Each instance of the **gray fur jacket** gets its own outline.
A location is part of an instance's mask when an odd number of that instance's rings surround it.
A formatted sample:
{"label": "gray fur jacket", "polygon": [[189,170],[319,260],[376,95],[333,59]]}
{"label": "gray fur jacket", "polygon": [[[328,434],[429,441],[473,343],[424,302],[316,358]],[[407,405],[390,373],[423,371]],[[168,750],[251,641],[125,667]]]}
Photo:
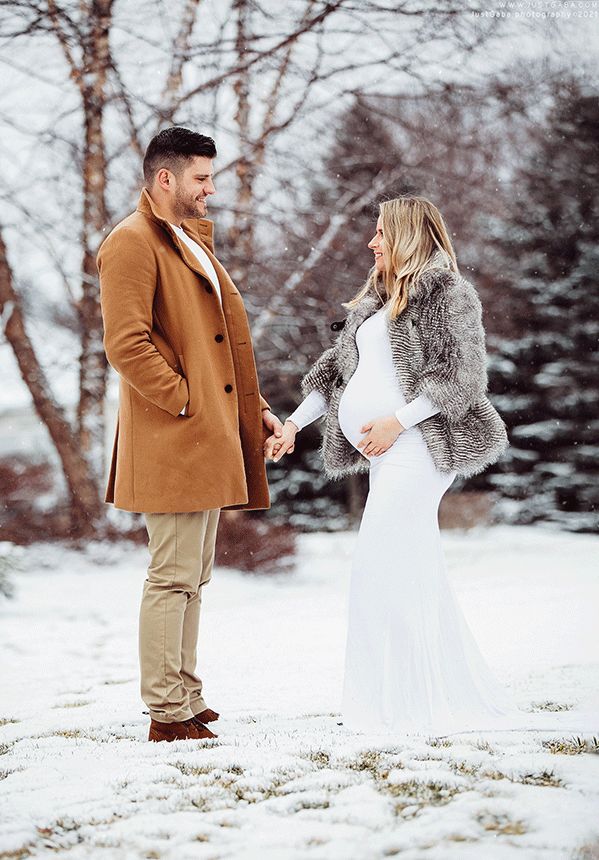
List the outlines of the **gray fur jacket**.
{"label": "gray fur jacket", "polygon": [[[498,460],[509,444],[505,424],[486,396],[488,383],[484,329],[482,323],[482,306],[476,290],[471,283],[448,268],[441,253],[436,252],[427,271],[421,274],[411,294],[408,305],[398,317],[387,324],[396,375],[407,402],[424,392],[441,411],[418,424],[436,466],[442,472],[455,471],[466,478],[476,474]],[[358,305],[351,309],[335,344],[321,355],[301,382],[304,397],[314,389],[320,391],[328,405],[321,451],[327,476],[333,480],[369,469],[369,461],[343,436],[337,417],[340,398],[358,363],[359,356],[355,337],[358,326],[381,307],[381,300],[372,288]]]}

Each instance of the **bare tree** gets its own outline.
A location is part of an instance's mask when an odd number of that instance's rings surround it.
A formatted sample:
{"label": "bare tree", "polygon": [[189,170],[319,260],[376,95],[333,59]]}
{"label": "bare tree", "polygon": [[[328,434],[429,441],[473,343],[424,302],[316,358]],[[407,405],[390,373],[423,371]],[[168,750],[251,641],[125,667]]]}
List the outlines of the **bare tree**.
{"label": "bare tree", "polygon": [[[183,0],[167,6],[160,0],[116,4],[111,0],[16,0],[0,4],[0,47],[25,87],[52,86],[64,93],[64,108],[58,104],[58,116],[49,115],[44,137],[45,153],[56,152],[57,172],[75,179],[79,193],[68,200],[70,221],[77,224],[80,265],[78,286],[63,269],[64,248],[73,249],[73,240],[38,212],[32,214],[18,186],[0,191],[13,216],[6,224],[9,244],[12,228],[39,221],[48,253],[48,269],[66,283],[66,300],[77,322],[79,386],[75,425],[72,429],[71,457],[60,455],[69,488],[77,484],[77,475],[91,474],[99,485],[104,469],[103,444],[105,433],[103,413],[108,371],[104,355],[95,256],[104,234],[129,211],[140,177],[140,160],[149,138],[166,123],[205,125],[209,119],[222,155],[218,175],[233,202],[218,211],[227,226],[226,261],[243,288],[248,286],[248,271],[267,293],[265,313],[258,322],[258,340],[262,345],[282,302],[267,295],[279,291],[268,256],[257,265],[256,248],[264,240],[256,225],[256,211],[273,229],[295,231],[293,209],[298,182],[310,173],[310,153],[294,151],[293,134],[300,123],[306,144],[330,132],[329,117],[348,96],[377,85],[382,75],[427,88],[428,47],[443,44],[446,56],[476,49],[489,26],[456,14],[455,3],[439,0],[438,5],[340,0],[297,0],[284,10],[270,0],[230,0],[230,5],[202,0]],[[300,272],[288,273],[282,294],[297,291],[319,263],[325,243],[340,234],[358,203],[350,193],[340,213],[333,210],[318,215],[328,231],[303,262]],[[42,50],[52,52],[52,75],[40,71],[26,56]],[[0,116],[0,121],[11,133],[27,138],[29,132],[9,116]],[[57,195],[56,174],[39,179],[49,200]],[[15,260],[9,281],[18,299],[20,260]],[[38,410],[58,448],[50,409]],[[73,507],[90,502],[89,493],[71,492]],[[25,349],[23,338],[10,338],[13,351]],[[37,406],[31,374],[22,374]],[[35,343],[29,341],[29,360],[35,358]],[[55,64],[57,48],[63,65]],[[119,38],[112,38],[117,21]]]}
{"label": "bare tree", "polygon": [[61,461],[66,479],[73,515],[71,525],[72,533],[82,535],[94,533],[101,519],[101,511],[97,481],[90,471],[86,459],[81,457],[76,438],[62,408],[53,397],[51,387],[38,360],[30,339],[27,334],[19,296],[14,287],[13,277],[3,237],[0,230],[0,312],[4,333],[14,352],[21,375],[31,394],[36,412],[45,424]]}
{"label": "bare tree", "polygon": [[83,202],[81,224],[81,294],[77,304],[81,343],[79,363],[79,397],[77,411],[77,439],[79,450],[99,480],[104,472],[104,432],[103,407],[106,388],[107,365],[102,342],[102,321],[97,292],[97,273],[95,257],[108,217],[106,198],[106,159],[103,123],[106,100],[106,82],[110,61],[109,39],[113,0],[90,0],[80,3],[80,18],[76,23],[67,9],[59,6],[56,0],[48,0],[48,13],[51,29],[60,45],[69,68],[70,76],[80,93],[83,127],[80,170]]}

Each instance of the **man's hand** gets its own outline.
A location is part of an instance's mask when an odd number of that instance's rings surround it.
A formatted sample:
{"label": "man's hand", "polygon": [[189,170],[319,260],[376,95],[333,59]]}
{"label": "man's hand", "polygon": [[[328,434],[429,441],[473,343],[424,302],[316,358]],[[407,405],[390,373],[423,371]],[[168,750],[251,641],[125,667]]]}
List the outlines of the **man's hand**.
{"label": "man's hand", "polygon": [[265,459],[272,459],[277,463],[285,453],[293,453],[295,445],[295,439],[298,429],[296,425],[288,419],[282,427],[282,432],[280,436],[271,435],[266,441],[264,445],[264,453]]}
{"label": "man's hand", "polygon": [[388,450],[398,437],[405,429],[394,415],[390,416],[378,418],[364,425],[361,429],[361,433],[367,433],[366,437],[356,446],[367,456],[378,456]]}
{"label": "man's hand", "polygon": [[281,437],[283,426],[279,419],[268,409],[262,409],[262,418],[264,426],[277,438]]}

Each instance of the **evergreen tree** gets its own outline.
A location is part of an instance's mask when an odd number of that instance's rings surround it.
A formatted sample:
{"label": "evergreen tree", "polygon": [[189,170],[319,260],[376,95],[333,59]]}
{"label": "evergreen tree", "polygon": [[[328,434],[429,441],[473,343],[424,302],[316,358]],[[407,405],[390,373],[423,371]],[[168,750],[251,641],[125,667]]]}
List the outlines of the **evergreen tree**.
{"label": "evergreen tree", "polygon": [[527,161],[514,180],[510,217],[494,226],[494,243],[499,253],[498,268],[503,273],[497,287],[507,286],[516,293],[512,322],[519,335],[502,343],[501,358],[492,363],[490,375],[496,403],[508,425],[512,445],[510,455],[491,479],[504,495],[518,501],[514,518],[523,523],[542,519],[558,522],[573,530],[590,531],[599,527],[599,175],[599,98],[577,81],[559,84],[547,122]]}

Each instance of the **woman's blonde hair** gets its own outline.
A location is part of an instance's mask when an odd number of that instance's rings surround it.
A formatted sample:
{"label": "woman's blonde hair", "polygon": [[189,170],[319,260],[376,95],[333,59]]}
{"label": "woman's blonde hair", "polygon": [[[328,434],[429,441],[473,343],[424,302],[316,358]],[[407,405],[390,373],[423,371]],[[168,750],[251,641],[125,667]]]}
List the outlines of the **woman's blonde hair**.
{"label": "woman's blonde hair", "polygon": [[407,306],[410,293],[422,273],[432,267],[431,263],[436,251],[441,251],[444,265],[459,274],[455,253],[443,218],[437,207],[424,197],[412,195],[403,195],[397,198],[381,202],[379,207],[385,253],[384,258],[391,268],[379,274],[374,266],[369,273],[366,283],[350,301],[343,305],[352,309],[373,288],[382,299],[378,286],[382,282],[386,296],[391,303],[390,318],[396,318]]}

